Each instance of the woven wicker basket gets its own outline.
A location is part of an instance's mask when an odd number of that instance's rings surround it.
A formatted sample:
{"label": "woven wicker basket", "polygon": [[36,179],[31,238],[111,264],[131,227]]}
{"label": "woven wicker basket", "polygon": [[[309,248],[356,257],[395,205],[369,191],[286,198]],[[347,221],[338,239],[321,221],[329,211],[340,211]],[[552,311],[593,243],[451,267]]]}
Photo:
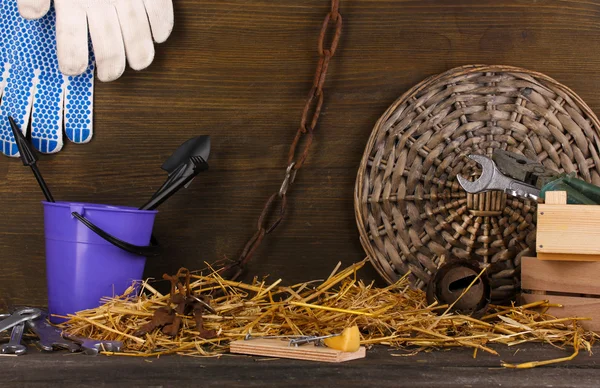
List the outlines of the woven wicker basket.
{"label": "woven wicker basket", "polygon": [[478,165],[465,157],[472,153],[490,156],[496,147],[522,154],[560,172],[576,172],[581,179],[600,185],[599,131],[600,123],[589,107],[571,90],[545,75],[518,68],[503,66],[465,66],[428,78],[401,96],[376,123],[365,150],[358,173],[355,190],[355,211],[362,244],[375,268],[390,284],[409,271],[412,285],[424,289],[431,276],[444,261],[470,258],[490,265],[488,273],[493,291],[492,302],[501,303],[513,299],[519,290],[520,260],[523,255],[535,255],[535,203],[498,192],[467,194],[456,181],[457,174],[476,177],[480,174]]}

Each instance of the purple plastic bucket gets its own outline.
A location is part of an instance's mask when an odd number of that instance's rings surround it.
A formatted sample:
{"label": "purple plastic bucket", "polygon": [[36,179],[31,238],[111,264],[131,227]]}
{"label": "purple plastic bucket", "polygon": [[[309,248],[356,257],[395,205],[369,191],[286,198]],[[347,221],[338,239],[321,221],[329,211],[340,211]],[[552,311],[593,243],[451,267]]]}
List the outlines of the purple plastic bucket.
{"label": "purple plastic bucket", "polygon": [[[101,297],[120,295],[136,280],[142,279],[146,258],[137,254],[128,252],[114,245],[84,224],[91,223],[105,232],[124,242],[144,247],[150,243],[154,221],[157,211],[139,210],[135,208],[84,203],[64,202],[42,202],[44,207],[44,217],[46,252],[48,308],[50,314],[65,315],[99,306]],[[54,317],[50,321],[57,323],[65,320]],[[74,213],[80,215],[83,221],[75,217]]]}

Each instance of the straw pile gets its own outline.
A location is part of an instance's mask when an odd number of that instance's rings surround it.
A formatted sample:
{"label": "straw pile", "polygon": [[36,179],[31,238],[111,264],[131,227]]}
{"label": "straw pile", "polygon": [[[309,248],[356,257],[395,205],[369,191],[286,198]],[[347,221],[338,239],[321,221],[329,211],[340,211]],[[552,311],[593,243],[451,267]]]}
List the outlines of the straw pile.
{"label": "straw pile", "polygon": [[502,364],[507,367],[527,368],[572,359],[580,349],[590,351],[596,337],[594,333],[584,331],[576,322],[583,318],[566,318],[558,319],[531,308],[551,306],[545,301],[518,307],[492,306],[490,313],[480,319],[450,313],[448,305],[428,305],[423,291],[411,289],[406,276],[387,288],[376,288],[357,279],[356,271],[364,265],[364,261],[338,272],[337,266],[327,280],[304,283],[286,287],[280,285],[281,279],[270,284],[256,279],[250,284],[227,281],[213,271],[206,275],[191,275],[190,293],[195,296],[211,294],[215,297],[209,302],[215,312],[203,314],[204,329],[216,331],[216,338],[201,339],[192,316],[184,316],[180,331],[175,337],[167,336],[157,329],[140,337],[133,335],[139,328],[150,321],[155,310],[170,305],[170,296],[161,294],[146,281],[141,284],[141,292],[136,296],[133,285],[124,295],[106,300],[102,306],[69,316],[70,320],[63,325],[66,332],[91,338],[124,341],[124,353],[110,353],[131,356],[158,356],[172,353],[193,356],[215,356],[227,352],[229,341],[243,338],[250,333],[253,337],[279,335],[323,335],[341,332],[344,328],[356,324],[361,329],[362,345],[381,344],[399,348],[410,347],[414,352],[451,347],[467,347],[497,355],[489,344],[515,345],[527,342],[546,342],[561,348],[569,346],[575,350],[571,356],[556,360],[540,361],[516,365]]}

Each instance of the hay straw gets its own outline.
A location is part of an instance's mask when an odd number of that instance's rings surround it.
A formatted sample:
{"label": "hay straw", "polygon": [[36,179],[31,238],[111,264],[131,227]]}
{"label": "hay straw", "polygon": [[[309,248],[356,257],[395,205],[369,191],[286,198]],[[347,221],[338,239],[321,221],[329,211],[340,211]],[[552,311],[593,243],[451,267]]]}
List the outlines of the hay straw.
{"label": "hay straw", "polygon": [[352,315],[374,316],[374,314],[369,312],[359,311],[329,307],[311,304],[298,302],[290,302],[291,305],[319,309],[329,311],[339,312]]}
{"label": "hay straw", "polygon": [[132,286],[124,295],[106,300],[105,304],[95,309],[77,312],[63,327],[67,333],[99,339],[124,341],[123,353],[110,353],[144,357],[176,354],[200,357],[217,356],[227,352],[230,341],[244,338],[250,332],[254,337],[263,336],[322,335],[338,333],[354,323],[360,327],[363,345],[383,344],[396,348],[410,347],[413,353],[441,348],[464,347],[472,348],[476,357],[478,350],[498,354],[489,344],[501,344],[509,346],[530,342],[545,342],[561,348],[574,347],[574,353],[570,356],[555,360],[539,361],[516,365],[505,363],[501,365],[512,368],[528,368],[571,360],[582,350],[590,351],[596,335],[581,328],[576,322],[582,318],[557,318],[531,308],[543,308],[549,306],[548,302],[538,302],[523,306],[492,306],[489,314],[480,319],[452,313],[448,305],[428,305],[424,293],[410,288],[406,275],[395,284],[380,289],[357,279],[357,272],[367,261],[362,261],[338,272],[338,265],[327,279],[316,286],[315,281],[282,287],[279,280],[270,284],[255,279],[252,284],[227,281],[212,270],[206,275],[192,275],[191,292],[196,296],[209,294],[211,290],[219,290],[218,294],[210,303],[215,312],[203,315],[204,328],[218,333],[216,339],[201,339],[192,316],[184,316],[179,334],[174,338],[165,335],[158,329],[141,337],[133,335],[141,326],[149,322],[155,310],[168,304],[170,295],[162,295],[145,281],[140,283],[142,290],[137,296]]}

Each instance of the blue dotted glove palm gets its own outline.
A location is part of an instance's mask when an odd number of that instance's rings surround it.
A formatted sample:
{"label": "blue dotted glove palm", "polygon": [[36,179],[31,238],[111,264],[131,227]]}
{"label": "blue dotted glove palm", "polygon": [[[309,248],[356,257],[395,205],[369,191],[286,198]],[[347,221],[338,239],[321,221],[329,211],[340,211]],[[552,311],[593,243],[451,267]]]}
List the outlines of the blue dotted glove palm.
{"label": "blue dotted glove palm", "polygon": [[65,76],[59,71],[55,35],[55,13],[52,8],[43,18],[36,20],[26,20],[19,15],[16,0],[0,0],[0,150],[7,156],[18,156],[18,151],[7,117],[12,116],[25,134],[30,122],[31,132],[31,142],[36,149],[44,153],[56,153],[63,147],[63,124],[68,139],[76,143],[87,143],[92,136],[94,63],[91,55],[87,70],[79,76]]}

